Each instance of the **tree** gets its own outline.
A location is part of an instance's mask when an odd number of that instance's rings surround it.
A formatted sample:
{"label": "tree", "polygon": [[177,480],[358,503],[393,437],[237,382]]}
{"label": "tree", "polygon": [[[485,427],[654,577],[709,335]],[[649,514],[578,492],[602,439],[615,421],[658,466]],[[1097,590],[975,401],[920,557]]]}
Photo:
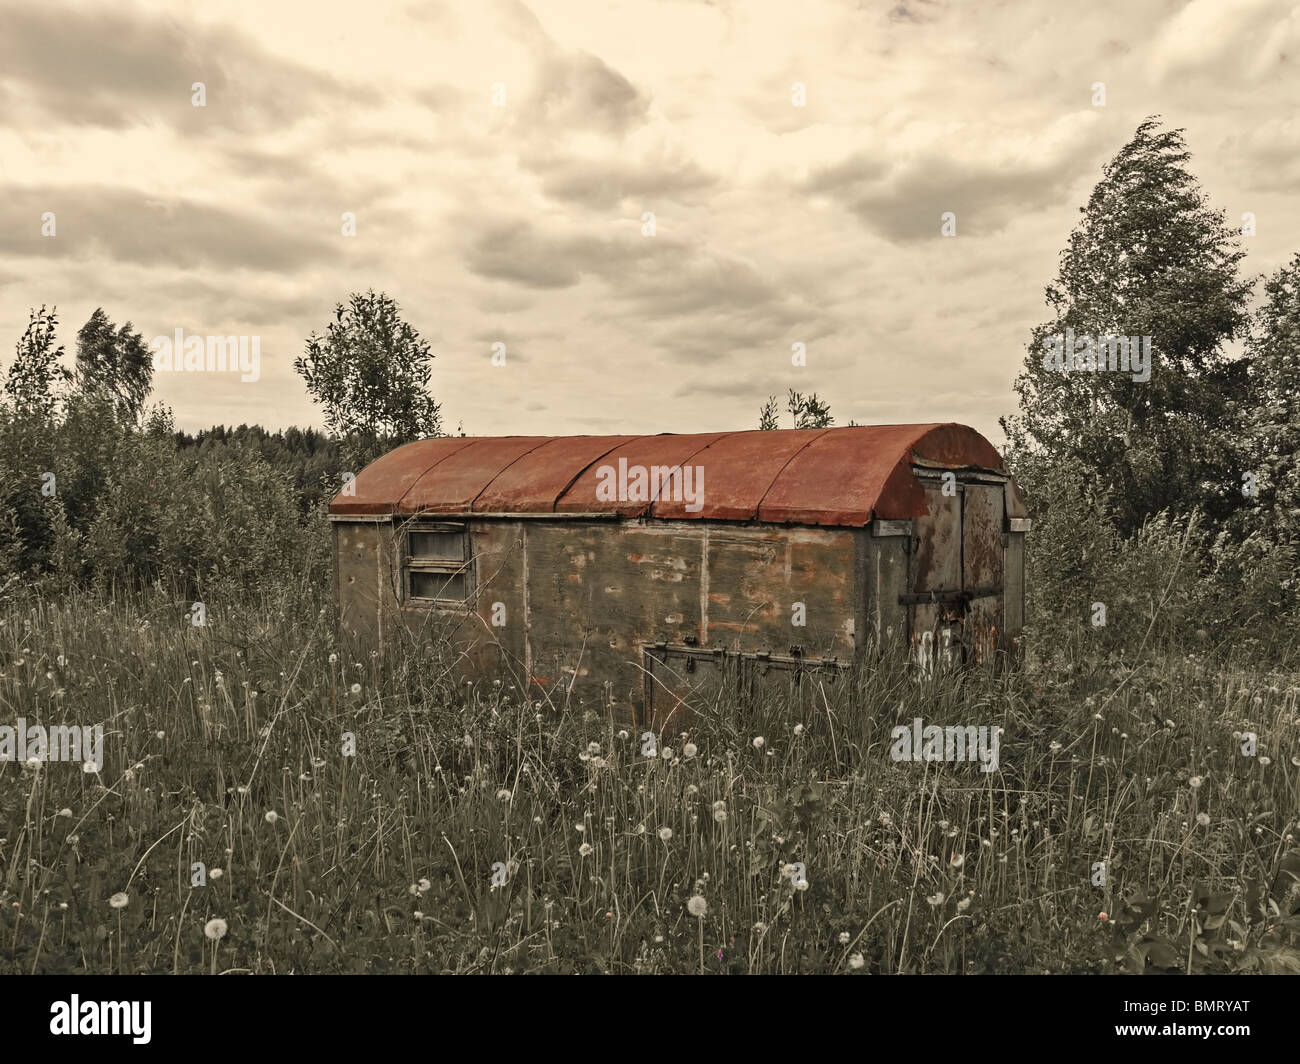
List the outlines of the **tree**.
{"label": "tree", "polygon": [[29,324],[16,346],[15,358],[9,369],[4,389],[14,405],[15,411],[20,417],[46,421],[52,417],[58,399],[56,384],[70,379],[70,372],[59,363],[64,353],[63,345],[55,346],[55,333],[57,326],[56,307],[47,311],[43,304],[40,309],[30,311]]}
{"label": "tree", "polygon": [[[829,404],[820,400],[814,392],[806,396],[789,388],[787,400],[787,409],[793,420],[793,427],[797,429],[809,429],[833,427],[834,419],[830,412]],[[760,420],[758,428],[762,430],[774,430],[778,428],[777,401],[775,396],[771,396],[760,410]]]}
{"label": "tree", "polygon": [[116,329],[102,308],[96,309],[77,335],[76,378],[79,387],[86,394],[101,393],[110,396],[118,413],[133,423],[137,421],[151,388],[153,369],[152,358],[143,337],[133,330],[130,321]]}
{"label": "tree", "polygon": [[[1096,494],[1111,498],[1119,531],[1127,536],[1148,516],[1167,508],[1180,513],[1199,508],[1223,517],[1242,501],[1235,482],[1234,402],[1245,394],[1246,363],[1232,360],[1224,345],[1244,331],[1250,282],[1238,279],[1237,268],[1244,253],[1221,211],[1211,210],[1189,171],[1182,130],[1163,130],[1157,117],[1147,118],[1104,170],[1061,257],[1058,277],[1045,291],[1052,318],[1033,330],[1023,369],[1014,386],[1019,396],[1020,413],[1000,422],[1010,441],[1012,462],[1032,495],[1036,470],[1058,463],[1083,470]],[[1106,337],[1140,337],[1127,371],[1122,368],[1123,345],[1106,345]],[[1092,356],[1101,369],[1070,368],[1072,352],[1084,368]],[[1141,369],[1142,349],[1148,344],[1150,363]],[[1063,351],[1072,334],[1073,352]]]}
{"label": "tree", "polygon": [[348,305],[339,304],[323,338],[314,333],[307,340],[305,354],[295,359],[295,368],[303,377],[314,400],[324,408],[326,423],[332,435],[348,440],[349,457],[357,461],[369,460],[399,444],[442,433],[440,407],[427,392],[433,356],[427,343],[400,317],[398,304],[386,295],[372,291],[351,294]]}
{"label": "tree", "polygon": [[1241,513],[1243,533],[1260,532],[1268,541],[1300,549],[1300,252],[1293,259],[1264,282],[1264,300],[1256,312],[1246,348],[1249,371],[1249,400],[1243,404],[1243,467],[1237,473],[1237,486],[1247,500]]}

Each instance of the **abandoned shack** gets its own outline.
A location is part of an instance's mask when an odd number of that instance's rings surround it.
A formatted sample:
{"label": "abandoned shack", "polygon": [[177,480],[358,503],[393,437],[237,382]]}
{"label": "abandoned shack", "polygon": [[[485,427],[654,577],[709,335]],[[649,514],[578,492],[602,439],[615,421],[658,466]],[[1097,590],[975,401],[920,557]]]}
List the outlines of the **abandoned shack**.
{"label": "abandoned shack", "polygon": [[682,718],[680,710],[728,678],[749,685],[797,683],[810,673],[833,677],[879,653],[908,652],[925,672],[945,665],[991,663],[1016,653],[1024,612],[1024,533],[1030,528],[1022,499],[994,446],[973,430],[957,423],[641,436],[431,438],[402,446],[367,466],[330,504],[340,627],[383,647],[399,633],[444,641],[458,654],[466,678],[499,678],[553,702],[598,708],[661,729]]}

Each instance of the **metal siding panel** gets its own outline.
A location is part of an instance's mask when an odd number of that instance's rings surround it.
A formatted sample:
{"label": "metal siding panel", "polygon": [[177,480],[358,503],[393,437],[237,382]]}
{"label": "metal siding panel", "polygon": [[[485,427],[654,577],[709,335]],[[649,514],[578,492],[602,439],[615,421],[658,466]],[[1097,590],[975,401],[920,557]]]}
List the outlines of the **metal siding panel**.
{"label": "metal siding panel", "polygon": [[774,440],[772,432],[756,430],[729,434],[708,445],[691,458],[689,464],[703,470],[703,508],[698,511],[687,511],[687,501],[662,498],[652,506],[651,516],[668,519],[716,519],[750,521],[757,517],[760,503],[779,474],[795,454],[828,430],[807,430],[782,433]]}
{"label": "metal siding panel", "polygon": [[853,526],[867,525],[874,515],[891,518],[914,517],[924,512],[924,499],[910,471],[911,446],[932,426],[899,426],[891,427],[850,427],[821,433],[791,458],[764,496],[758,510],[758,519],[769,522]]}
{"label": "metal siding panel", "polygon": [[526,453],[496,476],[478,496],[472,507],[475,512],[514,513],[531,513],[554,512],[556,503],[582,471],[612,450],[643,437],[624,435],[620,436],[583,436],[554,438],[544,445]]}
{"label": "metal siding panel", "polygon": [[[955,424],[933,424],[608,438],[613,448],[603,454],[601,437],[443,437],[405,445],[372,463],[356,477],[353,496],[336,495],[329,509],[335,515],[488,512],[551,513],[550,493],[562,493],[553,511],[685,519],[758,520],[774,523],[861,527],[875,517],[886,521],[923,515],[925,499],[910,469],[913,461],[954,468],[1003,469],[997,451],[974,430]],[[703,509],[688,512],[685,499],[597,500],[594,463],[606,457],[649,468],[699,464],[706,468]]]}
{"label": "metal siding panel", "polygon": [[966,484],[963,491],[962,543],[963,587],[968,589],[994,586],[1002,582],[1003,490],[1001,486]]}
{"label": "metal siding panel", "polygon": [[616,448],[583,470],[571,486],[556,502],[555,511],[584,513],[611,512],[630,517],[647,515],[654,500],[605,500],[597,498],[598,471],[607,465],[617,471],[620,460],[625,460],[628,468],[639,467],[646,469],[684,465],[697,453],[728,434],[723,432],[689,435],[664,435],[640,437]]}
{"label": "metal siding panel", "polygon": [[478,496],[507,467],[525,454],[555,439],[550,437],[496,437],[469,440],[470,445],[451,454],[419,478],[396,505],[399,513],[406,514],[467,513]]}
{"label": "metal siding panel", "polygon": [[924,491],[929,516],[917,520],[916,529],[918,542],[914,555],[912,590],[918,592],[961,589],[962,585],[961,538],[961,491],[954,496],[944,496],[938,482],[927,482]]}
{"label": "metal siding panel", "polygon": [[425,473],[442,461],[476,441],[459,437],[441,437],[418,441],[399,447],[366,466],[352,481],[353,495],[341,492],[332,499],[328,510],[332,514],[348,515],[359,514],[390,514],[395,512],[398,502]]}
{"label": "metal siding panel", "polygon": [[870,577],[872,597],[869,605],[871,633],[878,648],[906,646],[909,636],[908,626],[909,610],[898,600],[909,588],[910,539],[891,537],[871,540],[873,555],[873,567]]}
{"label": "metal siding panel", "polygon": [[[962,531],[962,549],[965,589],[1003,586],[1003,543],[1004,491],[1003,485],[965,484]],[[1005,594],[1004,588],[997,596],[972,599],[964,621],[962,637],[968,661],[973,664],[991,664],[1004,638],[1003,605]]]}

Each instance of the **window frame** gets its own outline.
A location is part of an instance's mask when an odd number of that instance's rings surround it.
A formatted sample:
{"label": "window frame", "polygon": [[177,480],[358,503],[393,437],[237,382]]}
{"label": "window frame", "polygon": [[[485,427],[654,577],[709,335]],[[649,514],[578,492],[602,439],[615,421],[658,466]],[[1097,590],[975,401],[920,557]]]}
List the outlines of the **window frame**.
{"label": "window frame", "polygon": [[[441,609],[472,609],[475,592],[474,566],[469,527],[463,522],[417,520],[408,522],[402,529],[401,550],[401,589],[404,604],[415,607]],[[430,573],[450,575],[463,574],[465,593],[463,598],[433,598],[414,594],[412,576],[416,573]],[[411,553],[412,535],[421,533],[457,534],[461,545],[461,559],[438,559],[416,556]]]}

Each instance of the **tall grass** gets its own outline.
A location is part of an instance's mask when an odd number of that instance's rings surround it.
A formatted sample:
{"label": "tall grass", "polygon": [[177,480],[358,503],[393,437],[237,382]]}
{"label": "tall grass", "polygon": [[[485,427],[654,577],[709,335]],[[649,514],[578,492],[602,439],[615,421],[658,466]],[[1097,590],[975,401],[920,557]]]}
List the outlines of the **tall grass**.
{"label": "tall grass", "polygon": [[[330,612],[309,580],[208,606],[208,627],[190,626],[187,601],[156,592],[99,599],[18,594],[0,613],[0,722],[105,724],[105,765],[97,774],[63,763],[0,762],[0,970],[11,972],[800,972],[873,973],[1299,970],[1300,691],[1294,674],[1266,674],[1223,656],[1152,651],[1135,667],[1083,657],[999,676],[981,672],[923,680],[902,663],[882,663],[842,683],[745,701],[732,689],[645,755],[639,727],[504,681],[465,686],[432,632],[395,647],[385,658],[337,641]],[[928,723],[1002,726],[1000,773],[981,773],[978,765],[891,761],[889,729],[917,717]],[[1242,756],[1240,732],[1256,732],[1261,756]],[[214,916],[229,928],[219,941],[203,935]],[[708,907],[700,918],[685,906],[697,894]]]}

